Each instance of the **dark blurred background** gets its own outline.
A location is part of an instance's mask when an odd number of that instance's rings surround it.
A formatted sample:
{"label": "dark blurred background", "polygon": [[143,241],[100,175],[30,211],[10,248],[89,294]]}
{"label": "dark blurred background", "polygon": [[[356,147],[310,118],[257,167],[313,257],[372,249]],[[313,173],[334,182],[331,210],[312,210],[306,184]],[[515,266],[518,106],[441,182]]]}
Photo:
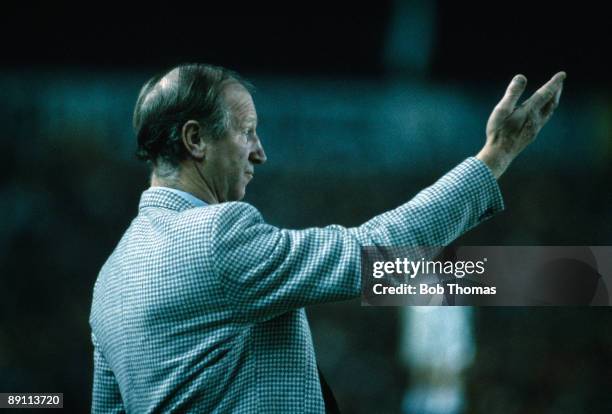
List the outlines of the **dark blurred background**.
{"label": "dark blurred background", "polygon": [[[72,7],[49,2],[36,8],[8,2],[0,17],[0,121],[0,392],[64,392],[65,405],[81,413],[89,410],[92,368],[88,321],[91,294],[97,272],[136,213],[140,194],[148,185],[148,168],[135,160],[130,115],[140,87],[151,75],[183,62],[215,63],[235,69],[255,84],[261,136],[269,158],[248,188],[246,200],[256,206],[271,224],[294,228],[338,224],[352,226],[403,202],[483,145],[486,119],[514,74],[523,73],[529,78],[528,95],[560,69],[569,73],[559,108],[536,142],[514,163],[500,182],[507,211],[462,237],[457,244],[494,245],[612,245],[612,97],[609,14],[597,3],[543,4],[539,2],[481,3],[385,0],[374,8],[354,4],[347,8],[310,4],[294,10],[221,10],[176,4],[136,6],[91,2]],[[320,364],[346,413],[448,412],[491,413],[612,413],[612,314],[608,308],[436,308],[426,309],[364,308],[356,301],[315,307],[309,313]]]}

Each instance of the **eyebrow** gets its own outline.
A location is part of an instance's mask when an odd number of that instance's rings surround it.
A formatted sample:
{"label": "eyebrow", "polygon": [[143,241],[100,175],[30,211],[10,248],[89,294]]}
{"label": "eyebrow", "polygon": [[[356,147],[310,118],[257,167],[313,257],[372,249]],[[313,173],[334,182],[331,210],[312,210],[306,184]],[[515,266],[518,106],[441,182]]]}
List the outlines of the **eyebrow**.
{"label": "eyebrow", "polygon": [[258,120],[258,118],[253,116],[250,116],[243,120],[243,124],[248,124],[252,123],[257,124]]}

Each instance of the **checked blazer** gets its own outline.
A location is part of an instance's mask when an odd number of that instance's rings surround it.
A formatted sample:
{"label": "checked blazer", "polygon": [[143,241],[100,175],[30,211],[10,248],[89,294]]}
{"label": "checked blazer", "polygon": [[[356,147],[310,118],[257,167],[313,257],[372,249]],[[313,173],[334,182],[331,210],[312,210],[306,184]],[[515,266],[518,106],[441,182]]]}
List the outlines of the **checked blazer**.
{"label": "checked blazer", "polygon": [[142,194],[138,214],[101,270],[95,285],[90,320],[94,350],[94,376],[92,413],[126,412],[131,413],[170,412],[220,413],[323,413],[324,407],[311,334],[304,307],[315,304],[351,299],[360,296],[360,247],[369,245],[390,246],[446,245],[464,232],[503,208],[503,202],[495,179],[488,168],[476,158],[468,158],[431,186],[425,189],[404,205],[375,217],[359,227],[347,228],[336,225],[302,230],[286,230],[267,224],[254,206],[241,202],[230,202],[196,208],[180,195],[154,186]]}

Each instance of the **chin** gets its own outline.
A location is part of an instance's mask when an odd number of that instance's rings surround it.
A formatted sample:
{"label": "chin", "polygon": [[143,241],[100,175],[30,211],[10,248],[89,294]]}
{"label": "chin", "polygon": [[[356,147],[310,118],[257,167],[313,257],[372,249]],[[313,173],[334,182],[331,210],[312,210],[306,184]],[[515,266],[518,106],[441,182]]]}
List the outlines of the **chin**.
{"label": "chin", "polygon": [[245,194],[245,189],[244,189],[236,191],[228,201],[240,201],[244,198]]}

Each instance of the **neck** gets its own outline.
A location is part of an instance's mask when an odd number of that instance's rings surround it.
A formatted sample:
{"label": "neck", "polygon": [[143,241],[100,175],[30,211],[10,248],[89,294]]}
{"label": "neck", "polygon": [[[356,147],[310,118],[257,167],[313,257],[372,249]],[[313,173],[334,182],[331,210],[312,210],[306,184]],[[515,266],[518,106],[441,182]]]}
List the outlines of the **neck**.
{"label": "neck", "polygon": [[151,187],[161,186],[175,189],[187,192],[211,205],[219,203],[219,199],[203,175],[194,161],[185,161],[179,165],[175,174],[160,176],[154,167],[151,177]]}

